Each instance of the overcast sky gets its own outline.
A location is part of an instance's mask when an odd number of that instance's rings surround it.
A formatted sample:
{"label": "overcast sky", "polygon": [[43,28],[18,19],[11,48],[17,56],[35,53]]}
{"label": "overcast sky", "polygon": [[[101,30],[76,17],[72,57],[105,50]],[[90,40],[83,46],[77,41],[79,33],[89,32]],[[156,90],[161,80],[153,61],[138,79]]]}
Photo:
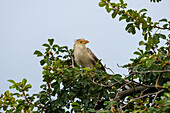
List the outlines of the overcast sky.
{"label": "overcast sky", "polygon": [[[74,40],[80,38],[85,38],[91,42],[87,45],[96,55],[100,59],[102,59],[102,63],[107,65],[109,67],[116,73],[121,73],[119,74],[127,73],[126,69],[117,68],[117,64],[122,65],[128,63],[130,58],[134,58],[133,52],[138,49],[138,43],[142,38],[140,31],[135,35],[128,34],[124,29],[125,29],[126,22],[119,22],[117,17],[113,20],[109,14],[104,10],[106,9],[98,7],[99,0],[0,0],[0,68],[0,94],[6,91],[11,84],[6,80],[12,79],[18,82],[25,78],[34,86],[31,90],[31,93],[36,93],[41,90],[39,87],[42,83],[42,68],[39,64],[40,59],[33,55],[33,52],[37,49],[42,51],[44,49],[42,46],[43,43],[47,42],[48,38],[54,38],[56,44],[69,46],[69,48],[73,48]],[[128,7],[138,10],[144,8],[148,8],[148,15],[152,17],[154,21],[158,21],[159,19],[166,18],[170,20],[170,0],[163,0],[159,3],[154,3],[148,2],[151,0],[124,0],[128,2]]]}

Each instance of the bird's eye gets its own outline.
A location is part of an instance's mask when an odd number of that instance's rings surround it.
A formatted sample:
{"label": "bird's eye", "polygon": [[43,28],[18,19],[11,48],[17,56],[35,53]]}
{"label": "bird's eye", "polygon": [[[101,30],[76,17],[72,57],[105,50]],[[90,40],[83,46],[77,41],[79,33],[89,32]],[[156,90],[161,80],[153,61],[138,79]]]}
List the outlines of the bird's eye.
{"label": "bird's eye", "polygon": [[82,41],[79,42],[82,43]]}

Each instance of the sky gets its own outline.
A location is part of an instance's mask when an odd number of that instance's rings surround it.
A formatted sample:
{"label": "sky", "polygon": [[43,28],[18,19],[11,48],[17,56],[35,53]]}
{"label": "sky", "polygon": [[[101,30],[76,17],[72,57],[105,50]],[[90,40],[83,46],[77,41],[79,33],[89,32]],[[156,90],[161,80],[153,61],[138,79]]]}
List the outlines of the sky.
{"label": "sky", "polygon": [[[105,9],[98,6],[99,0],[0,0],[0,53],[0,94],[5,92],[11,84],[6,80],[12,79],[18,82],[25,78],[27,79],[29,83],[33,86],[29,93],[38,93],[40,85],[42,84],[42,68],[39,63],[40,59],[33,55],[34,51],[37,50],[44,51],[42,44],[47,42],[48,38],[54,38],[56,44],[63,46],[68,46],[69,48],[73,48],[74,40],[80,38],[85,38],[91,42],[87,45],[95,54],[99,59],[102,59],[102,63],[113,70],[116,73],[122,74],[126,74],[127,70],[118,67],[116,64],[123,65],[128,63],[130,58],[135,58],[136,56],[132,54],[139,47],[138,42],[143,39],[141,34],[142,33],[138,31],[135,35],[128,34],[125,30],[126,23],[123,21],[119,22],[118,17],[113,20],[110,15],[106,11]],[[148,2],[151,0],[125,0],[128,4],[128,8],[132,8],[138,10],[144,8],[148,9],[147,15],[151,16],[155,22],[159,20],[159,19],[166,18],[170,20],[170,14],[168,14],[170,10],[170,0],[164,0],[159,3],[154,3]]]}

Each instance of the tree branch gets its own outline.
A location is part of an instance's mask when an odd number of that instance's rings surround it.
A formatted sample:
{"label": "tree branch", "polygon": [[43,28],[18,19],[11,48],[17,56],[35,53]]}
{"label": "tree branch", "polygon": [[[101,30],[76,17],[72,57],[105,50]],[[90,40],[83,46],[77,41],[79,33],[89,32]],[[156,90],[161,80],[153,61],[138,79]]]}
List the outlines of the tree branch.
{"label": "tree branch", "polygon": [[138,71],[134,71],[130,74],[137,73],[150,73],[163,72],[170,72],[170,70],[162,70],[158,71],[154,70],[149,70],[151,71],[144,71],[140,72]]}
{"label": "tree branch", "polygon": [[[118,98],[121,99],[125,97],[134,93],[134,90],[133,89],[129,89],[127,90],[126,90],[122,92],[121,91],[118,95]],[[139,87],[135,87],[135,91],[138,92],[142,91],[143,90],[147,88],[144,86],[137,86]]]}
{"label": "tree branch", "polygon": [[[120,90],[117,91],[119,92],[117,92],[115,97],[114,100],[117,101],[119,99],[117,98],[119,95]],[[121,89],[125,86],[131,83],[131,81],[129,81],[129,82],[121,86],[119,89]]]}
{"label": "tree branch", "polygon": [[163,92],[165,90],[163,89],[157,92],[156,93],[156,94],[150,106],[151,108],[152,106],[153,105],[155,100],[159,93]]}
{"label": "tree branch", "polygon": [[93,83],[103,87],[110,87],[114,86],[114,85],[119,83],[123,80],[125,79],[122,79],[110,85],[103,85],[105,84],[95,82],[95,78],[93,78],[93,79],[89,77],[89,78]]}
{"label": "tree branch", "polygon": [[113,70],[107,67],[106,68],[106,64],[104,67],[112,72],[112,74],[114,74]]}
{"label": "tree branch", "polygon": [[[163,89],[155,93],[151,93],[141,96],[137,98],[132,99],[126,104],[122,107],[119,109],[121,109],[125,108],[128,104],[135,100],[140,99],[146,97],[150,95],[154,95],[157,94],[157,95],[165,90]],[[155,101],[156,98],[155,97],[153,101]]]}

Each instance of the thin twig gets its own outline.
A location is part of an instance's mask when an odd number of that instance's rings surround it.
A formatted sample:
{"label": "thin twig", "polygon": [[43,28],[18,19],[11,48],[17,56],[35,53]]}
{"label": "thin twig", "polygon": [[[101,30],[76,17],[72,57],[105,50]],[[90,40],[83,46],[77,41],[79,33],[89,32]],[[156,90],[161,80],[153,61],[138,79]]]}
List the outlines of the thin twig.
{"label": "thin twig", "polygon": [[136,92],[134,84],[133,75],[133,73],[131,78],[133,79],[131,80],[132,82],[133,93],[133,97],[134,96]]}
{"label": "thin twig", "polygon": [[22,92],[25,99],[27,103],[36,107],[44,109],[49,109],[47,107],[43,107],[40,105],[36,105],[31,102],[31,100],[30,102],[26,96],[24,89]]}
{"label": "thin twig", "polygon": [[110,87],[114,86],[114,85],[119,83],[121,81],[125,79],[122,79],[110,85],[105,85],[101,83],[102,84],[95,82],[95,78],[94,77],[92,81],[92,78],[89,77],[90,79],[93,83],[103,87]]}
{"label": "thin twig", "polygon": [[[131,83],[131,81],[129,81],[129,82],[121,86],[119,89],[122,89],[123,87]],[[115,97],[114,99],[115,101],[117,97],[120,91],[121,90],[117,90],[119,91],[117,92]]]}
{"label": "thin twig", "polygon": [[118,63],[117,65],[118,67],[123,68],[123,66],[120,66]]}
{"label": "thin twig", "polygon": [[157,49],[157,50],[167,57],[168,57],[168,55],[164,53],[161,49]]}
{"label": "thin twig", "polygon": [[130,74],[137,73],[150,73],[163,72],[170,72],[170,70],[161,70],[159,71],[151,70],[149,71],[144,71],[140,72],[138,71],[134,71]]}
{"label": "thin twig", "polygon": [[148,88],[154,88],[156,86],[154,85],[148,85],[139,83],[135,81],[134,80],[134,84],[144,86]]}
{"label": "thin twig", "polygon": [[28,104],[32,104],[33,103],[29,102],[28,97],[27,99],[24,89],[22,92],[25,99]]}
{"label": "thin twig", "polygon": [[107,67],[106,66],[105,64],[104,67],[112,72],[112,74],[114,74],[113,70]]}
{"label": "thin twig", "polygon": [[132,99],[126,104],[122,107],[120,108],[122,109],[128,105],[130,102],[131,104],[131,100],[132,101],[143,98],[150,95],[154,95],[158,93],[159,92],[160,93],[164,91],[164,89],[161,90],[155,93],[151,93],[141,96],[137,98]]}
{"label": "thin twig", "polygon": [[99,100],[100,94],[99,92],[97,99],[97,103],[96,101],[94,108],[95,110],[95,106],[96,107]]}
{"label": "thin twig", "polygon": [[111,87],[113,85],[105,85],[101,83],[102,84],[95,82],[95,78],[94,77],[92,81],[92,78],[89,77],[89,78],[93,83],[103,87]]}
{"label": "thin twig", "polygon": [[142,96],[144,92],[148,90],[150,88],[147,88],[141,92],[140,97]]}
{"label": "thin twig", "polygon": [[153,105],[155,100],[159,93],[160,93],[164,91],[164,89],[161,90],[157,92],[156,93],[154,98],[150,106],[151,108],[152,106]]}

